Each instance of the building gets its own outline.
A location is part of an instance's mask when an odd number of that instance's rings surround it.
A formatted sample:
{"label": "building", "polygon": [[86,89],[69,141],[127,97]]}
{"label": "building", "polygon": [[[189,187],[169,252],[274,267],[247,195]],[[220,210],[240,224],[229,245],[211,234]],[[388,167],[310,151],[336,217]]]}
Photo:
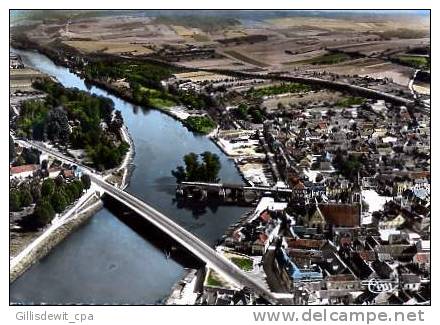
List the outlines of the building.
{"label": "building", "polygon": [[31,177],[39,170],[40,166],[35,164],[29,164],[27,165],[18,166],[12,167],[10,169],[10,174],[11,178],[18,178],[22,179],[24,178]]}

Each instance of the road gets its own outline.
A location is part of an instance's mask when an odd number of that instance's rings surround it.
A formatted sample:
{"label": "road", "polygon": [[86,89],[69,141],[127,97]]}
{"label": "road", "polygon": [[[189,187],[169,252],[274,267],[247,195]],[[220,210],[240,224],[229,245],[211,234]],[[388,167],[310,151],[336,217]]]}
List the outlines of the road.
{"label": "road", "polygon": [[136,212],[186,248],[227,280],[241,288],[246,287],[250,289],[259,296],[274,304],[279,303],[277,295],[271,292],[222,255],[217,252],[194,235],[164,215],[141,200],[130,194],[106,182],[104,177],[88,167],[82,166],[72,159],[67,157],[53,149],[46,147],[40,143],[17,140],[23,145],[31,146],[41,151],[51,155],[65,162],[77,165],[82,168],[83,172],[89,175],[92,182],[101,188],[109,195],[132,209]]}

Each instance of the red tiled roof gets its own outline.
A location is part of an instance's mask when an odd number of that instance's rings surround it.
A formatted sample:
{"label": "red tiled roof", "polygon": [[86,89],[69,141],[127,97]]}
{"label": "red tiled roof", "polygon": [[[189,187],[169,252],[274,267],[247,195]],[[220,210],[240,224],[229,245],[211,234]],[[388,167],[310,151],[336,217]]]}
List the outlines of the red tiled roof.
{"label": "red tiled roof", "polygon": [[322,129],[326,129],[327,127],[327,123],[323,122],[319,122],[321,123],[318,123],[318,127]]}
{"label": "red tiled roof", "polygon": [[413,172],[409,174],[409,178],[410,177],[414,179],[421,178],[425,178],[430,176],[430,172],[428,171],[419,171],[417,172]]}
{"label": "red tiled roof", "polygon": [[260,219],[261,217],[262,221],[266,222],[270,221],[271,217],[268,211],[263,211],[260,215]]}
{"label": "red tiled roof", "polygon": [[27,172],[38,170],[39,166],[40,165],[32,164],[27,164],[29,165],[24,165],[20,166],[12,167],[10,169],[11,174],[18,174],[22,173]]}
{"label": "red tiled roof", "polygon": [[305,188],[304,184],[300,181],[292,188],[297,189],[303,189]]}
{"label": "red tiled roof", "polygon": [[430,261],[430,253],[417,253],[414,257],[414,261],[417,263],[429,263]]}
{"label": "red tiled roof", "polygon": [[359,251],[358,253],[362,260],[367,261],[372,261],[376,260],[375,252],[373,251],[363,250],[365,251]]}
{"label": "red tiled roof", "polygon": [[258,244],[260,244],[264,245],[267,241],[269,237],[265,233],[261,233],[260,232],[259,237],[255,242]]}
{"label": "red tiled roof", "polygon": [[360,222],[360,206],[357,204],[319,204],[319,208],[321,211],[327,223],[332,224],[336,226],[349,227],[355,227],[359,226]]}
{"label": "red tiled roof", "polygon": [[69,178],[74,177],[74,174],[72,170],[67,170],[69,169],[63,171],[63,173],[64,177]]}
{"label": "red tiled roof", "polygon": [[345,244],[350,245],[351,243],[351,238],[347,237],[344,237],[340,239],[340,244],[343,245]]}

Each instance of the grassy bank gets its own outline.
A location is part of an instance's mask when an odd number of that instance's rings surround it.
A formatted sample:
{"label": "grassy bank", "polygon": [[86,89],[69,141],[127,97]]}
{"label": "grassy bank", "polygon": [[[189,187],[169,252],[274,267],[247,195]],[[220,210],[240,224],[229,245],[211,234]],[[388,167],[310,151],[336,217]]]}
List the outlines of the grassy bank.
{"label": "grassy bank", "polygon": [[189,116],[184,122],[189,128],[198,133],[204,134],[208,134],[217,126],[215,122],[208,116]]}

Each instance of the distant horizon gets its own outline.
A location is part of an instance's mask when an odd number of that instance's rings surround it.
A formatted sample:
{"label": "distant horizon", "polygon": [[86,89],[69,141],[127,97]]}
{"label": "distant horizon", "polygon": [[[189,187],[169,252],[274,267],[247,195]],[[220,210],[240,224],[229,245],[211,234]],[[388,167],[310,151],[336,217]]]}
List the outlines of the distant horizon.
{"label": "distant horizon", "polygon": [[[48,14],[57,12],[66,14],[87,13],[96,13],[112,15],[122,13],[126,13],[141,14],[149,16],[171,15],[186,16],[194,15],[219,16],[244,16],[250,13],[258,13],[256,19],[261,19],[261,16],[281,16],[285,17],[302,15],[307,16],[328,16],[339,17],[348,15],[389,16],[430,16],[430,10],[410,9],[402,9],[400,10],[390,9],[302,9],[220,9],[216,10],[212,9],[198,9],[194,10],[188,9],[68,9],[64,10],[60,9],[10,9],[10,17],[13,19],[27,19],[25,18],[38,19],[32,16],[35,14],[40,15],[46,13]],[[26,17],[29,13],[32,17]]]}

